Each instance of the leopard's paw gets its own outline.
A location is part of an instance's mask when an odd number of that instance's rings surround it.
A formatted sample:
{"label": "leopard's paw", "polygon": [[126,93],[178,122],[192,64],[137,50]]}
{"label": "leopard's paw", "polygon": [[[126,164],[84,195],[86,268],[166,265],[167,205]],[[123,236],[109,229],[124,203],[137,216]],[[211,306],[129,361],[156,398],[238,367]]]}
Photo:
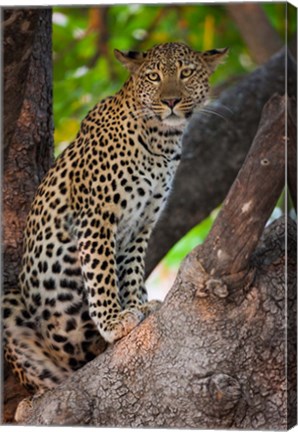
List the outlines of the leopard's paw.
{"label": "leopard's paw", "polygon": [[138,307],[138,308],[144,315],[146,317],[152,313],[161,308],[162,302],[158,300],[151,300],[139,306]]}
{"label": "leopard's paw", "polygon": [[35,401],[42,397],[45,391],[46,390],[42,389],[35,394],[31,396],[29,396],[20,401],[16,409],[15,413],[14,418],[17,423],[27,423],[32,413],[33,407]]}
{"label": "leopard's paw", "polygon": [[121,312],[117,315],[117,318],[107,323],[107,324],[104,328],[100,330],[100,332],[104,339],[109,343],[114,342],[124,337],[136,327],[145,317],[144,313],[138,308],[134,308],[132,309],[128,309]]}

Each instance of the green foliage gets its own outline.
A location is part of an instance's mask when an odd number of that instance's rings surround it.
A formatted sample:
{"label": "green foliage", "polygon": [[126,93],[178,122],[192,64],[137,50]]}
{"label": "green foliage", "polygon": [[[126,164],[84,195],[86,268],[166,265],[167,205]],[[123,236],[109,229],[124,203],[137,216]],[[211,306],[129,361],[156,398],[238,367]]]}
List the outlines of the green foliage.
{"label": "green foliage", "polygon": [[181,261],[192,249],[198,245],[203,243],[209,232],[216,217],[218,213],[218,210],[216,210],[211,213],[211,215],[187,233],[168,253],[164,259],[165,265],[171,268],[178,268]]}
{"label": "green foliage", "polygon": [[[227,62],[212,76],[212,84],[216,84],[229,78],[252,70],[255,66],[237,28],[227,12],[223,4],[167,4],[161,5],[131,4],[129,5],[115,5],[95,7],[55,7],[53,17],[54,96],[54,111],[56,154],[60,152],[63,147],[75,137],[81,120],[96,102],[119,89],[128,74],[114,58],[113,53],[114,48],[123,49],[147,49],[155,44],[171,41],[183,41],[199,51],[227,46],[231,48]],[[286,3],[264,3],[262,5],[271,23],[284,39]],[[293,33],[296,24],[292,13],[289,25],[289,34]]]}

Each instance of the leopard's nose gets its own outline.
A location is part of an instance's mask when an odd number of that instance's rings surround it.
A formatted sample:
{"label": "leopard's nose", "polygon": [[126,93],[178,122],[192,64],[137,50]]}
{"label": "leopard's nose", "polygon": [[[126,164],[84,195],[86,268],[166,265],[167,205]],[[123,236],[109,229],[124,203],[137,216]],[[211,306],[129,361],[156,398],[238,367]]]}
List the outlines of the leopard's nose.
{"label": "leopard's nose", "polygon": [[167,99],[162,99],[161,102],[166,105],[172,109],[181,101],[181,98],[169,98]]}

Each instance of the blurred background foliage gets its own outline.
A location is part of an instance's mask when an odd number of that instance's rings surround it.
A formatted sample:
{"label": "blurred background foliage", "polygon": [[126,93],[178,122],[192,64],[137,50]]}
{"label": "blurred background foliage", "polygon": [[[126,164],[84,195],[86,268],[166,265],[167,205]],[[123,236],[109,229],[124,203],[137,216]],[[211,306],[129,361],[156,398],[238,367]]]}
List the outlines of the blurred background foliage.
{"label": "blurred background foliage", "polygon": [[[254,69],[256,65],[246,44],[236,25],[223,4],[189,4],[181,5],[177,4],[159,5],[132,4],[82,8],[74,7],[55,7],[53,15],[53,49],[54,71],[54,110],[56,153],[58,154],[75,136],[81,121],[88,111],[98,100],[117,91],[127,77],[127,71],[114,59],[113,48],[137,50],[145,50],[156,44],[172,41],[183,41],[199,51],[228,46],[230,50],[228,60],[212,78],[212,84],[218,84],[229,78],[246,73]],[[268,19],[281,38],[285,38],[285,3],[268,3],[261,5]],[[294,31],[295,22],[290,21],[290,34]]]}
{"label": "blurred background foliage", "polygon": [[[246,37],[250,38],[260,26],[250,27],[247,35],[233,14],[225,4],[185,4],[148,5],[144,4],[90,6],[86,7],[55,7],[53,11],[53,43],[54,91],[55,152],[57,156],[74,138],[80,126],[81,121],[87,113],[100,99],[117,91],[126,79],[129,73],[115,60],[113,52],[114,48],[126,50],[145,50],[156,44],[172,41],[182,41],[199,51],[229,46],[230,52],[228,59],[213,76],[211,83],[216,88],[225,87],[240,77],[256,68],[259,57],[257,56],[258,42],[250,41]],[[170,285],[181,260],[193,247],[202,242],[208,233],[217,212],[216,209],[208,218],[195,228],[171,250],[156,272],[149,277],[152,284],[162,285],[166,291],[165,281]],[[255,12],[255,19],[263,19],[264,27],[268,26],[272,36],[284,43],[286,31],[286,2],[279,3],[259,3]],[[296,30],[296,17],[292,13],[288,22],[288,38],[292,37]],[[264,44],[270,40],[264,32]]]}

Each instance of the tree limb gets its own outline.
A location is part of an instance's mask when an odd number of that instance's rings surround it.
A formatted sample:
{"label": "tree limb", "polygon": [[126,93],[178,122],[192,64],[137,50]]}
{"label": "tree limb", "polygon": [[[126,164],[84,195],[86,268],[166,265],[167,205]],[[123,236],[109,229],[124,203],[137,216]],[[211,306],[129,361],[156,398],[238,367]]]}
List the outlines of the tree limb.
{"label": "tree limb", "polygon": [[279,50],[281,49],[283,44],[278,34],[270,23],[264,11],[260,5],[255,3],[227,3],[226,8],[235,22],[242,36],[248,47],[252,57],[256,62],[258,64],[264,64],[273,55]]}
{"label": "tree limb", "polygon": [[203,266],[210,274],[221,276],[227,273],[236,274],[246,270],[252,254],[256,247],[262,232],[284,187],[285,157],[285,132],[286,128],[285,121],[285,109],[287,102],[285,98],[275,94],[264,107],[259,127],[251,148],[246,158],[243,166],[240,170],[223,204],[220,214],[217,218],[204,244],[204,251]]}
{"label": "tree limb", "polygon": [[88,28],[85,33],[85,35],[95,31],[96,37],[96,46],[94,55],[90,58],[87,65],[89,68],[93,68],[97,62],[100,57],[105,57],[108,63],[111,78],[112,80],[114,75],[111,57],[108,47],[109,34],[108,23],[108,18],[109,6],[103,5],[99,7],[93,7],[89,9],[89,23]]}

